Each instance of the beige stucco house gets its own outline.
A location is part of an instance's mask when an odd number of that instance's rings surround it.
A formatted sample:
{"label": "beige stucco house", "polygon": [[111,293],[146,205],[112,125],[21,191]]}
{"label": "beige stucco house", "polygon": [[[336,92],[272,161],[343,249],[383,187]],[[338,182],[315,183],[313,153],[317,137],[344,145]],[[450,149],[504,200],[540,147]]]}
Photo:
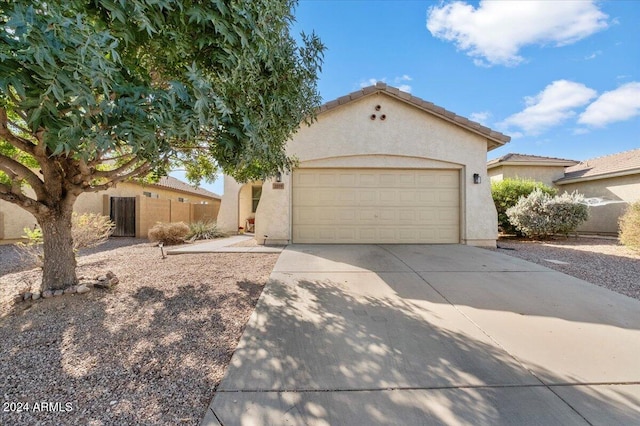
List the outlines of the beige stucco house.
{"label": "beige stucco house", "polygon": [[564,176],[554,182],[560,190],[570,192],[577,191],[587,197],[591,203],[591,212],[590,219],[578,228],[578,232],[617,235],[619,230],[618,223],[620,217],[630,203],[640,201],[640,148],[610,155],[587,160],[565,169]]}
{"label": "beige stucco house", "polygon": [[[183,221],[188,223],[199,220],[216,220],[221,200],[219,195],[201,188],[196,188],[168,175],[154,184],[142,184],[134,182],[122,182],[105,191],[81,194],[74,205],[74,211],[80,214],[87,213],[96,213],[110,216],[116,223],[116,236],[134,236],[146,238],[148,229],[157,222],[174,222]],[[0,200],[0,242],[12,242],[21,238],[24,234],[24,227],[33,228],[36,223],[35,218],[25,210],[11,203]]]}
{"label": "beige stucco house", "polygon": [[320,108],[317,121],[309,127],[302,127],[287,144],[287,154],[298,158],[299,164],[295,170],[271,181],[240,184],[227,175],[224,179],[224,193],[218,219],[218,225],[228,232],[254,230],[258,243],[359,243],[459,243],[494,247],[497,236],[497,216],[491,197],[489,180],[486,173],[486,151],[505,145],[511,138],[383,83],[378,83],[325,104]]}
{"label": "beige stucco house", "polygon": [[591,205],[590,219],[578,228],[578,232],[586,234],[617,235],[619,218],[630,203],[640,200],[640,148],[606,156],[586,160],[581,162],[548,157],[518,154],[509,154],[487,162],[487,172],[492,181],[518,177],[533,179],[555,187],[561,192],[570,192],[577,191],[585,196]]}
{"label": "beige stucco house", "polygon": [[565,168],[571,166],[578,164],[578,161],[549,157],[510,153],[487,162],[487,173],[491,181],[499,181],[509,178],[515,178],[532,179],[550,186],[554,186],[554,181],[564,177]]}

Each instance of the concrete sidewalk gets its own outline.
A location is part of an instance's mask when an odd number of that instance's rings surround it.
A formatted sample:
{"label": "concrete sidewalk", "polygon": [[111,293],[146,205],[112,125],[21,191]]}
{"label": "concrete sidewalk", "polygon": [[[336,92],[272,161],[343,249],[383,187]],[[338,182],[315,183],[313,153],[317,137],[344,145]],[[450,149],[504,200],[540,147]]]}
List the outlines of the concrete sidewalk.
{"label": "concrete sidewalk", "polygon": [[203,242],[196,242],[192,244],[170,249],[166,252],[169,255],[203,253],[244,253],[248,252],[255,253],[281,253],[285,246],[264,246],[262,245],[241,247],[233,247],[234,244],[248,241],[254,238],[250,235],[238,235],[229,237],[210,240]]}
{"label": "concrete sidewalk", "polygon": [[491,251],[457,245],[352,245],[336,246],[292,245],[283,250],[202,424],[207,425],[350,425],[495,424],[516,425],[539,424],[637,424],[640,417],[640,302],[543,267]]}

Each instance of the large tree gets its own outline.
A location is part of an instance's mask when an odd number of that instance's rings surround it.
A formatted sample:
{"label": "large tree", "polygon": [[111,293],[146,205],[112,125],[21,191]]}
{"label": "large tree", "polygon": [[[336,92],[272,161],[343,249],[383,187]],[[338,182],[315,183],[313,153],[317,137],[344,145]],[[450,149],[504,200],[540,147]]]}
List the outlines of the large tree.
{"label": "large tree", "polygon": [[211,178],[218,168],[242,181],[263,178],[290,167],[292,162],[285,154],[284,145],[301,123],[310,121],[320,100],[316,87],[324,47],[316,36],[302,34],[299,42],[290,34],[295,0],[0,0],[0,199],[17,204],[36,217],[44,236],[43,288],[61,289],[77,284],[71,233],[71,214],[75,200],[82,192],[103,190],[131,177],[160,174],[178,162],[186,166],[190,179]]}

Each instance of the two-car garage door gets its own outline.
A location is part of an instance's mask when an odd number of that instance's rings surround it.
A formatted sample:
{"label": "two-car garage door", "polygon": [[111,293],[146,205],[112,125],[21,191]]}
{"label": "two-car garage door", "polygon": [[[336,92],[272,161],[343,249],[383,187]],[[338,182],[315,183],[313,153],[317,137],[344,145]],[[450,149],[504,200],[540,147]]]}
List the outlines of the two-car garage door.
{"label": "two-car garage door", "polygon": [[299,169],[293,172],[293,243],[460,243],[459,211],[460,207],[459,170],[439,169]]}

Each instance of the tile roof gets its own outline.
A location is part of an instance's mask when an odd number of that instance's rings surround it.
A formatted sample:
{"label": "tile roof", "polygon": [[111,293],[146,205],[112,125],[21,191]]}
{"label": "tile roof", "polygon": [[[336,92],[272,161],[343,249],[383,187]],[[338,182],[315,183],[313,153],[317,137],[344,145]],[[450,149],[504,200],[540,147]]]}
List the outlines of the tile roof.
{"label": "tile roof", "polygon": [[169,176],[161,177],[159,181],[153,184],[150,184],[150,186],[154,186],[171,189],[183,192],[210,198],[221,199],[219,195],[205,189],[201,188],[197,188],[173,177]]}
{"label": "tile roof", "polygon": [[564,177],[555,182],[561,184],[571,181],[602,178],[613,175],[624,174],[640,174],[640,148],[632,150],[587,160],[573,166],[566,168]]}
{"label": "tile roof", "polygon": [[571,166],[577,164],[578,161],[553,157],[540,156],[514,153],[509,153],[500,157],[487,162],[487,166],[489,169],[495,167],[506,164],[522,163],[529,165],[554,166]]}
{"label": "tile roof", "polygon": [[489,149],[493,149],[503,145],[511,140],[511,137],[491,129],[447,110],[432,103],[402,91],[397,88],[389,86],[384,83],[379,82],[373,86],[369,86],[341,97],[335,100],[328,102],[321,106],[318,112],[321,113],[349,103],[363,97],[377,93],[383,93],[417,107],[433,115],[450,122],[458,126],[485,137],[493,143],[488,146]]}

